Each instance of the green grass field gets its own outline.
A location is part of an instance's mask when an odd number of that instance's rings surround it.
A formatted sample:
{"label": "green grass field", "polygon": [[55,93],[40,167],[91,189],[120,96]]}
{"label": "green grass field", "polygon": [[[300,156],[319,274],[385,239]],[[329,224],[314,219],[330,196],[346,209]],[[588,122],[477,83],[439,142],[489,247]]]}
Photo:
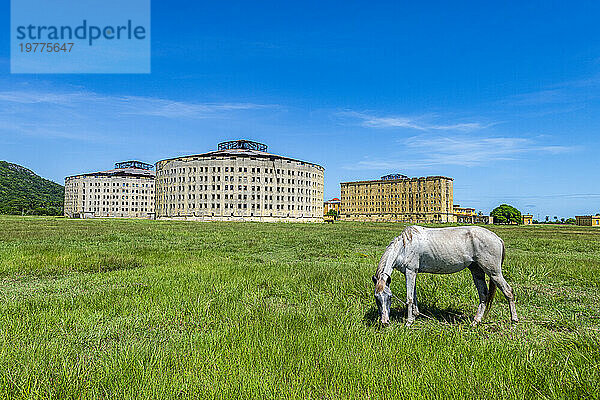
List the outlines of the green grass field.
{"label": "green grass field", "polygon": [[[499,292],[487,322],[476,328],[469,326],[478,299],[469,271],[445,276],[421,275],[417,278],[420,308],[428,317],[420,317],[410,329],[403,326],[405,311],[400,302],[393,303],[392,324],[386,328],[378,326],[371,276],[386,245],[403,230],[403,225],[358,223],[310,224],[208,223],[114,220],[68,220],[60,218],[0,217],[0,398],[312,398],[325,399],[348,398],[438,398],[549,399],[600,398],[600,229],[558,226],[490,227],[505,240],[508,251],[503,273],[516,292],[520,324],[510,325],[507,303]],[[394,273],[391,288],[398,297],[405,298],[403,274]]]}

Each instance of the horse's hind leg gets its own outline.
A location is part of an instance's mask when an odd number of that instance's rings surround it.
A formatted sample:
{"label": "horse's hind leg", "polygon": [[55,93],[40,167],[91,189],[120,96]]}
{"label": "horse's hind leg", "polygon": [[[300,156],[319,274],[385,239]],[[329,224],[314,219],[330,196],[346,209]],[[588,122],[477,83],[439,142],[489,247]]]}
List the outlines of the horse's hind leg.
{"label": "horse's hind leg", "polygon": [[507,299],[509,303],[509,308],[512,322],[518,322],[518,318],[516,310],[515,301],[515,297],[514,292],[512,288],[506,281],[503,276],[501,272],[500,272],[489,275],[494,282],[499,289],[500,289]]}
{"label": "horse's hind leg", "polygon": [[483,316],[485,311],[487,298],[488,294],[488,290],[485,279],[485,274],[483,270],[480,266],[474,263],[468,267],[472,274],[473,280],[477,289],[479,297],[479,304],[472,325],[474,326],[481,322]]}
{"label": "horse's hind leg", "polygon": [[413,304],[413,310],[415,317],[420,315],[420,313],[418,307],[417,297],[416,282],[414,286],[413,297],[414,306]]}

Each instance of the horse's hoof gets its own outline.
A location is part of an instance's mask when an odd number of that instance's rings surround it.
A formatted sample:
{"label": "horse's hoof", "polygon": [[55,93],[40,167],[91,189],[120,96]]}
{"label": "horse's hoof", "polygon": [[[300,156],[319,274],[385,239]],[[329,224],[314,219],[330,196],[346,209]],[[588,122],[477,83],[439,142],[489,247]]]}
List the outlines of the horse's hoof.
{"label": "horse's hoof", "polygon": [[519,319],[517,318],[513,319],[511,319],[511,323],[512,323],[514,324],[519,322]]}
{"label": "horse's hoof", "polygon": [[409,327],[413,324],[414,320],[410,320],[412,321],[407,321],[405,325],[407,327]]}
{"label": "horse's hoof", "polygon": [[473,320],[471,324],[472,328],[473,327],[477,326],[480,322],[481,321]]}

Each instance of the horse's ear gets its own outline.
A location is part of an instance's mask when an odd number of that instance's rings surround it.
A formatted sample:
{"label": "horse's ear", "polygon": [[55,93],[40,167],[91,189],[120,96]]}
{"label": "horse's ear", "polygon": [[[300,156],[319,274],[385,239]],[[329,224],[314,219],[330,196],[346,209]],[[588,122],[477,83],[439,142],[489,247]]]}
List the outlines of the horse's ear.
{"label": "horse's ear", "polygon": [[375,275],[373,275],[372,278],[373,283],[376,284],[377,284],[377,279]]}
{"label": "horse's ear", "polygon": [[386,283],[388,287],[389,286],[391,282],[391,278],[392,277],[388,276],[387,277]]}

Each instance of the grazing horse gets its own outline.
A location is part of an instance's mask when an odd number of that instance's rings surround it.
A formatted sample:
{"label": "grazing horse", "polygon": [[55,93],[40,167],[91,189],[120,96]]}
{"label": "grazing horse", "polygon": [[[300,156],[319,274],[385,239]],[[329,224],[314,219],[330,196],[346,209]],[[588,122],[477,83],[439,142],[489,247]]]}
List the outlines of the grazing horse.
{"label": "grazing horse", "polygon": [[[426,228],[418,226],[409,226],[397,237],[393,239],[382,256],[373,279],[375,286],[375,297],[382,324],[389,324],[390,307],[392,295],[390,288],[392,270],[397,269],[405,274],[406,280],[408,319],[406,325],[410,326],[419,313],[416,298],[416,276],[418,272],[441,274],[449,274],[468,268],[471,272],[479,297],[479,305],[472,325],[478,324],[489,312],[497,286],[508,300],[512,322],[518,322],[514,292],[503,277],[501,269],[505,253],[504,241],[494,233],[482,227],[473,226],[438,228]],[[486,273],[490,278],[488,291],[485,279]]]}

